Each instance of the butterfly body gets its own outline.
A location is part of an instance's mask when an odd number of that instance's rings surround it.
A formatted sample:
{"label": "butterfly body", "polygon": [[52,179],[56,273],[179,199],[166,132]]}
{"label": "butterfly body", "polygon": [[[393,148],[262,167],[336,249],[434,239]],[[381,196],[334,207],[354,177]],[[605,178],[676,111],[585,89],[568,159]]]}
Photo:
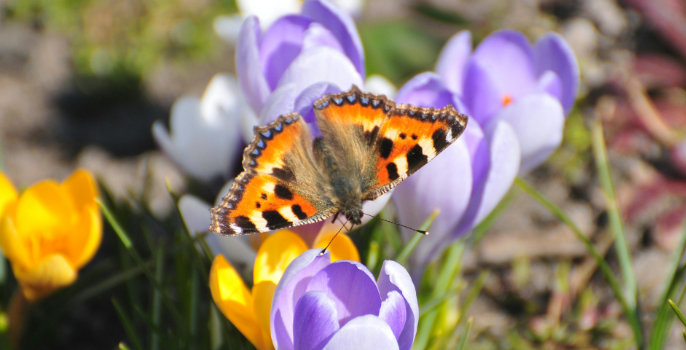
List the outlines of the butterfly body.
{"label": "butterfly body", "polygon": [[354,86],[349,92],[327,95],[314,103],[315,113],[321,136],[314,139],[310,136],[309,128],[300,115],[296,113],[282,116],[270,124],[255,129],[255,140],[244,150],[243,171],[236,179],[231,189],[220,205],[212,209],[211,231],[232,235],[266,231],[316,222],[340,214],[355,225],[361,223],[363,202],[374,199],[387,192],[434,157],[457,138],[466,127],[467,117],[459,113],[451,106],[438,109],[398,105],[382,96],[363,93]]}

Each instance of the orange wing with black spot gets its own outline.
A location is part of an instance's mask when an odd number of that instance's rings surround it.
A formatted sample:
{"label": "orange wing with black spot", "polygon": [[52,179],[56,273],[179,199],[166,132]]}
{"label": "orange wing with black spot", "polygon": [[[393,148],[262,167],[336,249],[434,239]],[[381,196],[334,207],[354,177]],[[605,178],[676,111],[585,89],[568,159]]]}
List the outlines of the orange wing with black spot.
{"label": "orange wing with black spot", "polygon": [[322,182],[322,177],[314,163],[312,156],[312,140],[308,127],[298,113],[282,116],[272,123],[263,127],[255,127],[255,140],[244,150],[243,163],[244,171],[236,178],[229,192],[220,205],[211,209],[211,223],[210,230],[217,233],[231,235],[262,232],[320,221],[333,214],[334,209],[330,200],[324,196],[320,188],[327,185]]}
{"label": "orange wing with black spot", "polygon": [[466,128],[467,116],[459,113],[450,105],[440,109],[398,105],[385,97],[361,92],[354,86],[350,91],[326,96],[315,103],[318,125],[322,133],[322,139],[334,150],[339,150],[337,160],[348,177],[357,176],[365,184],[363,190],[363,200],[371,200],[388,191],[432,159],[455,140]]}
{"label": "orange wing with black spot", "polygon": [[364,199],[369,200],[373,199],[388,191],[431,160],[453,142],[465,130],[467,123],[467,116],[459,113],[450,105],[440,109],[415,107],[406,105],[396,105],[389,113],[377,136],[376,146],[374,152],[377,157],[375,164],[376,184],[366,192]]}

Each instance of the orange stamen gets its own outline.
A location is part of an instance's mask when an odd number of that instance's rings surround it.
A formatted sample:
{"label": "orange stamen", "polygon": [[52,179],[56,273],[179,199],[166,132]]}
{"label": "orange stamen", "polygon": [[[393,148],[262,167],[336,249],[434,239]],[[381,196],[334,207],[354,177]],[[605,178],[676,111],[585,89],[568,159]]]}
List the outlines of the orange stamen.
{"label": "orange stamen", "polygon": [[502,98],[502,105],[505,106],[509,105],[513,100],[513,97],[508,94],[504,94]]}

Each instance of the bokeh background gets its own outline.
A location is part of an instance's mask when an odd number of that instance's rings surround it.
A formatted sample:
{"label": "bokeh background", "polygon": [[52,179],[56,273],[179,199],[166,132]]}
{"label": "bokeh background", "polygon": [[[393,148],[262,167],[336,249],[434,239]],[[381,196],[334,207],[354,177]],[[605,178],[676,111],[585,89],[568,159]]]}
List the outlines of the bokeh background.
{"label": "bokeh background", "polygon": [[[633,258],[645,321],[649,323],[660,297],[673,250],[679,240],[686,211],[686,5],[680,0],[613,0],[418,1],[364,1],[356,19],[364,47],[368,73],[384,75],[398,86],[417,73],[431,69],[442,46],[450,36],[462,29],[471,30],[475,44],[495,30],[513,28],[534,39],[551,30],[565,38],[577,56],[581,72],[579,98],[567,121],[564,142],[555,155],[525,178],[554,203],[562,207],[616,267],[604,202],[592,156],[589,121],[599,119],[603,122],[617,196]],[[216,34],[212,21],[218,16],[234,13],[239,9],[233,1],[187,0],[11,0],[0,2],[0,156],[3,171],[21,188],[48,177],[63,179],[76,168],[86,168],[95,174],[113,201],[140,214],[133,221],[146,221],[154,237],[156,223],[180,225],[169,189],[178,193],[193,191],[213,201],[211,190],[188,179],[158,150],[150,132],[154,120],[168,121],[171,104],[182,95],[200,95],[212,76],[219,72],[234,73],[234,47]],[[465,251],[461,277],[468,286],[489,272],[470,310],[474,318],[470,340],[474,348],[625,348],[631,345],[631,330],[594,263],[571,231],[534,200],[513,190],[504,200],[512,202],[493,227]],[[43,320],[31,344],[38,348],[113,348],[126,335],[110,301],[120,290],[111,290],[62,309],[57,315],[33,314]],[[667,348],[682,348],[681,325],[674,325]],[[105,270],[95,259],[75,288],[88,284],[88,276]],[[101,251],[117,254],[113,237],[107,231]],[[55,310],[62,300],[59,295],[49,300],[44,310]],[[0,295],[7,301],[12,290],[0,287]],[[1,275],[12,274],[3,262]],[[172,252],[166,256],[174,264]]]}

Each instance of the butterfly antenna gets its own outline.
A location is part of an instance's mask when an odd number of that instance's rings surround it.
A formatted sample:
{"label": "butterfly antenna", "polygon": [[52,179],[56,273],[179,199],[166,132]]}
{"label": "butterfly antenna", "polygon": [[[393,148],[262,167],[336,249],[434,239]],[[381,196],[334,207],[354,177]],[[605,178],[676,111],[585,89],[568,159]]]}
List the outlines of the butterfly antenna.
{"label": "butterfly antenna", "polygon": [[[410,227],[399,223],[394,221],[389,220],[379,217],[379,219],[385,222],[391,223],[401,227],[406,228],[424,235],[428,235],[429,233],[429,231],[425,230],[421,230]],[[374,215],[366,214],[368,213],[362,213],[365,215],[372,217],[374,217]]]}
{"label": "butterfly antenna", "polygon": [[[325,247],[321,250],[320,255],[323,255],[335,239],[338,235],[343,229],[348,222],[349,221],[347,221],[343,223],[336,233],[331,239]],[[352,226],[351,227],[352,229]]]}

